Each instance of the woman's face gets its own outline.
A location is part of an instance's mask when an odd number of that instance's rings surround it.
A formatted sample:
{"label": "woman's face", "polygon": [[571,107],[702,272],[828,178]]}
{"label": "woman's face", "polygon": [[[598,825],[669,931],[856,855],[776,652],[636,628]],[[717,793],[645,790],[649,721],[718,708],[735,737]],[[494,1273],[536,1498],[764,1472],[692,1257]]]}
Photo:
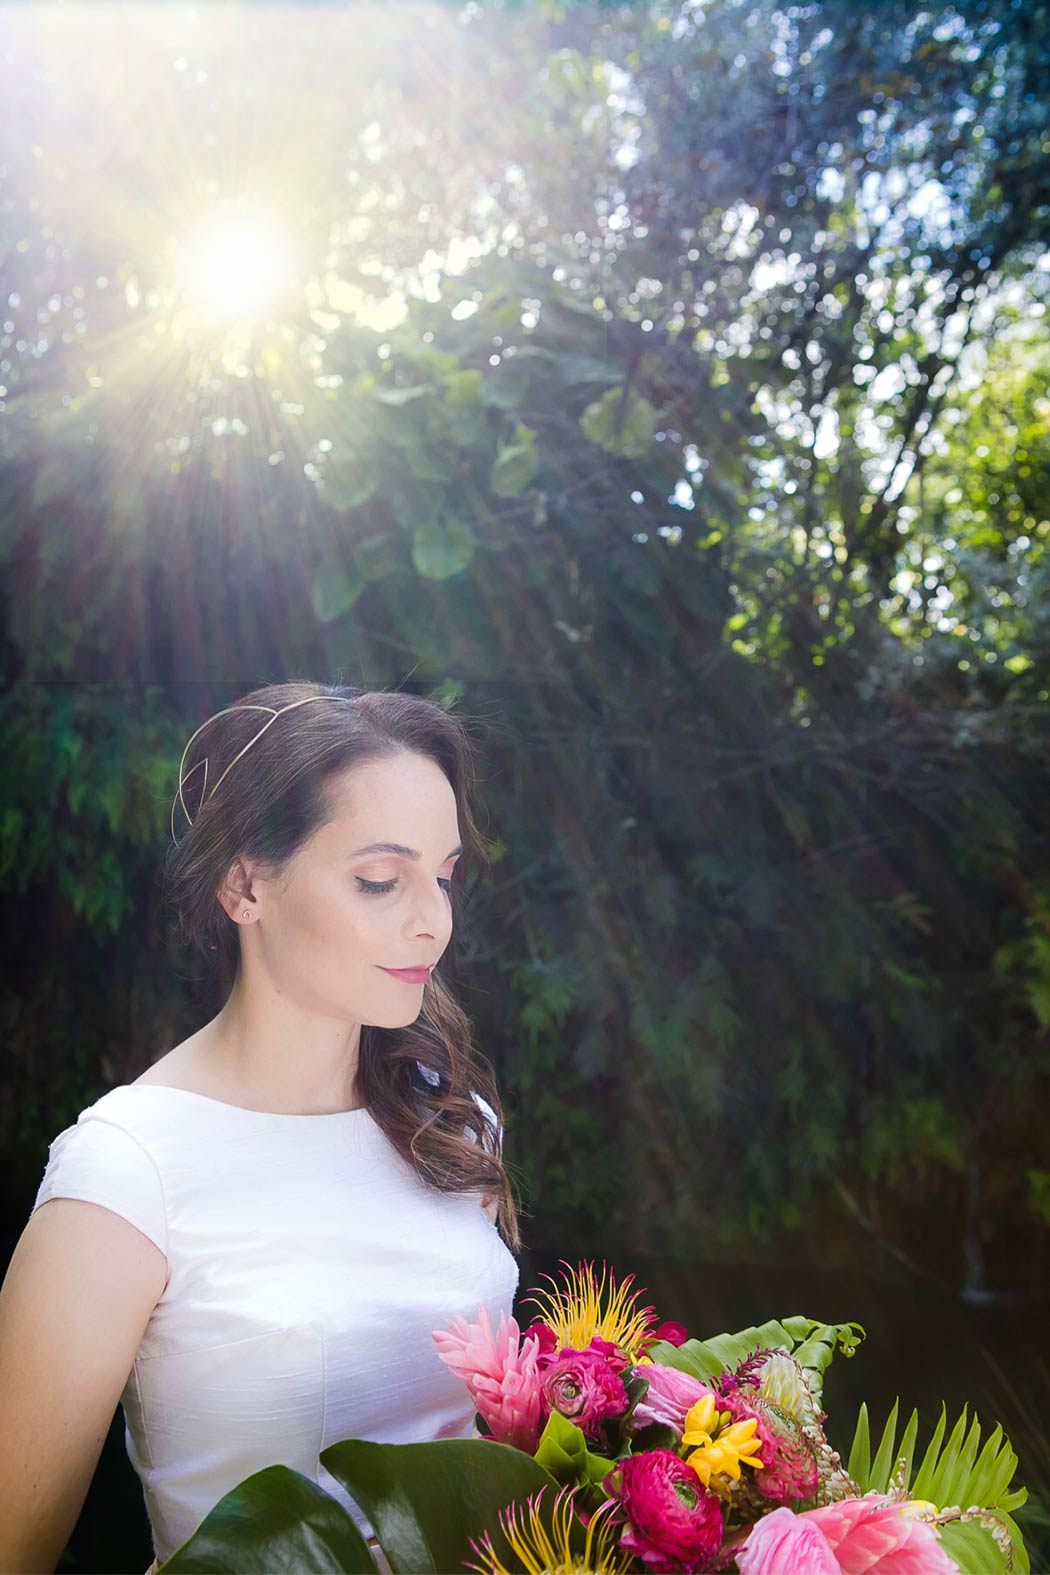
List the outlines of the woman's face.
{"label": "woman's face", "polygon": [[[410,751],[351,769],[332,784],[334,816],[292,860],[280,885],[255,875],[250,882],[257,914],[253,943],[275,987],[306,1008],[344,1020],[384,1027],[404,1026],[414,1021],[421,1011],[425,982],[407,982],[385,971],[436,964],[448,945],[453,925],[449,887],[460,849],[457,803],[449,780],[433,760]],[[377,848],[376,844],[395,844],[408,851]]]}

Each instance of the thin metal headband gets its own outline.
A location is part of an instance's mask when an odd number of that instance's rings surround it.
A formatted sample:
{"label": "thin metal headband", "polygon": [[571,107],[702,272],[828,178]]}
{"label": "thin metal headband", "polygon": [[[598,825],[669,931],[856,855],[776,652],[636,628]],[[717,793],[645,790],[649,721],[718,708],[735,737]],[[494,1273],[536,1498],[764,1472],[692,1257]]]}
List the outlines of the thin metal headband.
{"label": "thin metal headband", "polygon": [[[187,821],[193,825],[183,795],[183,786],[200,766],[204,765],[204,786],[198,810],[207,797],[211,797],[234,764],[240,759],[282,714],[299,706],[319,700],[337,701],[343,703],[353,703],[348,696],[312,695],[291,703],[277,711],[270,707],[259,704],[239,704],[220,710],[197,728],[187,743],[179,763],[179,782],[176,798],[173,802],[171,814],[171,840],[175,842],[174,815],[175,802],[181,803]],[[184,778],[182,772],[186,757],[194,740],[205,727],[222,715],[242,709],[270,712],[270,719],[259,731],[236,755],[208,793],[207,788],[208,756],[203,756]]]}

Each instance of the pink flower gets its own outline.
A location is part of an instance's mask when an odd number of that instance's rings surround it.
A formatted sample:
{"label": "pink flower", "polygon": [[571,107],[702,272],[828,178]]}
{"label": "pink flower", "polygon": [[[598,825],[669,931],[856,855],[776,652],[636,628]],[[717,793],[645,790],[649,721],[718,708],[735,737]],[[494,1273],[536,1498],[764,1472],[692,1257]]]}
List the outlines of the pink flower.
{"label": "pink flower", "polygon": [[613,1370],[619,1373],[631,1366],[630,1358],[622,1347],[599,1336],[594,1334],[587,1349],[601,1354],[609,1363]]}
{"label": "pink flower", "polygon": [[763,1466],[755,1471],[754,1480],[757,1489],[766,1497],[777,1502],[808,1499],[815,1493],[819,1479],[819,1470],[812,1447],[797,1425],[771,1407],[757,1394],[738,1388],[720,1398],[718,1408],[730,1411],[734,1422],[756,1417],[756,1438],[760,1441]]}
{"label": "pink flower", "polygon": [[539,1355],[539,1364],[542,1369],[557,1353],[557,1336],[553,1328],[541,1318],[535,1318],[525,1331],[525,1338],[535,1338]]}
{"label": "pink flower", "polygon": [[688,1332],[685,1326],[678,1322],[670,1321],[664,1321],[644,1337],[638,1349],[639,1355],[648,1354],[648,1347],[657,1341],[664,1341],[677,1347],[683,1345],[688,1338]]}
{"label": "pink flower", "polygon": [[629,1427],[632,1432],[646,1425],[656,1422],[671,1426],[680,1438],[684,1428],[685,1415],[692,1405],[706,1394],[714,1393],[720,1409],[722,1399],[711,1386],[690,1375],[655,1362],[634,1368],[634,1373],[648,1380],[649,1388],[632,1412]]}
{"label": "pink flower", "polygon": [[868,1494],[795,1514],[783,1506],[757,1522],[735,1555],[740,1575],[958,1575],[958,1567],[943,1548],[933,1526],[902,1511],[900,1506],[880,1494]]}
{"label": "pink flower", "polygon": [[740,1575],[842,1575],[842,1569],[826,1537],[820,1528],[784,1506],[766,1515],[753,1526],[742,1546],[736,1551],[736,1563]]}
{"label": "pink flower", "polygon": [[[629,1403],[623,1380],[603,1351],[596,1349],[580,1351],[564,1347],[541,1373],[543,1399],[551,1411],[555,1410],[579,1426],[587,1442],[604,1448],[606,1442],[604,1422],[623,1414]],[[610,1344],[600,1340],[601,1346]]]}
{"label": "pink flower", "polygon": [[724,1531],[720,1500],[705,1487],[695,1469],[668,1449],[657,1449],[623,1457],[603,1479],[604,1492],[620,1501],[621,1511],[629,1524],[620,1536],[620,1547],[640,1558],[648,1570],[655,1572],[693,1572],[701,1569],[721,1545]]}
{"label": "pink flower", "polygon": [[431,1331],[441,1359],[465,1382],[479,1412],[491,1430],[494,1440],[534,1454],[546,1418],[538,1357],[538,1342],[526,1337],[519,1346],[520,1331],[516,1320],[501,1311],[497,1334],[493,1334],[487,1307],[481,1306],[476,1324],[457,1314],[448,1330]]}

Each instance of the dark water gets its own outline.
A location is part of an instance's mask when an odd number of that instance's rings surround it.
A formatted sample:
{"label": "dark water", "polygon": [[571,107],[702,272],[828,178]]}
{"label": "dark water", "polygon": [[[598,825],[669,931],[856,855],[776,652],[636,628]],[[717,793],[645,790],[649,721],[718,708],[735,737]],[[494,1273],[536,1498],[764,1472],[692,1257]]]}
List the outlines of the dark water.
{"label": "dark water", "polygon": [[[1014,1516],[1026,1537],[1033,1575],[1050,1575],[1050,1370],[1047,1353],[1050,1299],[1021,1306],[971,1305],[939,1296],[910,1278],[832,1270],[796,1270],[756,1262],[708,1264],[695,1272],[634,1257],[609,1259],[622,1278],[631,1270],[645,1292],[638,1304],[655,1306],[660,1317],[685,1323],[690,1335],[704,1338],[795,1313],[830,1323],[858,1321],[867,1332],[852,1359],[836,1356],[825,1375],[824,1402],[829,1440],[847,1457],[861,1400],[868,1404],[873,1442],[877,1441],[894,1399],[899,1396],[898,1439],[914,1406],[919,1410],[918,1449],[925,1448],[945,1401],[949,1430],[967,1402],[982,1424],[982,1441],[1000,1422],[1020,1462],[1012,1486],[1027,1485],[1030,1500]],[[140,1486],[125,1456],[123,1413],[118,1410],[84,1508],[59,1568],[63,1575],[105,1571],[142,1575],[152,1555]],[[515,1310],[520,1323],[527,1324],[538,1310],[524,1300],[533,1286],[550,1287],[542,1272],[561,1280],[557,1258],[541,1258],[526,1251],[521,1256],[521,1283]]]}

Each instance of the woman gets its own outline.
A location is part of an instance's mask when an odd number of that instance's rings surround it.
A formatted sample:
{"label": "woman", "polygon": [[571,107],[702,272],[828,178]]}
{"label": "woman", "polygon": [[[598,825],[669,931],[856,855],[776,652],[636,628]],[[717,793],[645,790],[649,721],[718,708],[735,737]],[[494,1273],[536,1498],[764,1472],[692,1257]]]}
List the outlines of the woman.
{"label": "woman", "polygon": [[430,1333],[456,1314],[510,1313],[518,1281],[517,1211],[501,1156],[502,1111],[492,1072],[471,1046],[467,1019],[434,969],[450,942],[466,859],[484,862],[484,844],[471,815],[472,761],[464,727],[439,706],[409,695],[292,683],[259,688],[197,728],[183,754],[176,798],[185,826],[168,851],[164,887],[181,936],[216,966],[229,992],[219,1013],[130,1084],[109,1090],[54,1139],[44,1177],[0,1294],[0,1381],[5,1429],[0,1569],[53,1570],[75,1524],[117,1399],[124,1407],[128,1455],[142,1482],[158,1565],[188,1538],[219,1499],[244,1478],[279,1461],[310,1477],[347,1509],[375,1550],[374,1527],[317,1458],[329,1445],[352,1436],[396,1443],[471,1436],[474,1411],[468,1391],[440,1359]]}

